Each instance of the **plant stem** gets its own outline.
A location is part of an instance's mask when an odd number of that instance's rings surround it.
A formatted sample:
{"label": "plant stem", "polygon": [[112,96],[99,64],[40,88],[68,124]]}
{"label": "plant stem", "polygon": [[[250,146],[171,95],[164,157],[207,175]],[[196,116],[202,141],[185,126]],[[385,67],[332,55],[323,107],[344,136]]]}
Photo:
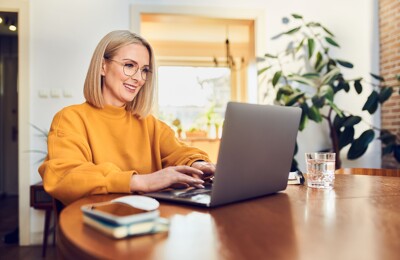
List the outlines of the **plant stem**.
{"label": "plant stem", "polygon": [[[328,52],[329,51],[329,48],[326,48],[319,37],[317,37],[317,36],[311,28],[311,27],[306,25],[306,22],[302,18],[303,24],[311,33],[313,37],[313,38],[317,39],[318,43],[319,41],[320,46],[328,58],[329,59],[331,59]],[[327,49],[328,51],[326,51]]]}
{"label": "plant stem", "polygon": [[338,137],[335,129],[331,120],[331,116],[333,109],[331,108],[330,107],[329,112],[327,118],[326,118],[328,122],[330,134],[330,138],[331,138],[333,152],[337,153],[336,154],[335,168],[337,169],[341,168],[340,149],[339,151]]}

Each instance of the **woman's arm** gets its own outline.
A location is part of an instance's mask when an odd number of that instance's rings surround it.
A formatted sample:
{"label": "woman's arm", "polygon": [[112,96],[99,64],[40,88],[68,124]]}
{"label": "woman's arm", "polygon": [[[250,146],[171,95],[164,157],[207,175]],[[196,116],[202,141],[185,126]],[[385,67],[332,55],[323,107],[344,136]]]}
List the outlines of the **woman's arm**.
{"label": "woman's arm", "polygon": [[169,126],[159,120],[157,123],[159,134],[158,140],[159,144],[162,163],[163,167],[182,165],[190,166],[197,161],[201,161],[210,162],[210,160],[207,153],[197,148],[189,146],[185,144],[175,137],[175,133]]}
{"label": "woman's arm", "polygon": [[39,172],[43,180],[44,186],[47,192],[64,203],[68,204],[84,196],[92,194],[119,193],[130,193],[129,183],[134,170],[125,171],[121,170],[118,166],[110,162],[104,162],[95,164],[92,151],[88,141],[87,131],[85,126],[83,113],[77,112],[77,109],[64,109],[56,114],[53,120],[48,137],[48,154],[46,160],[39,168]]}

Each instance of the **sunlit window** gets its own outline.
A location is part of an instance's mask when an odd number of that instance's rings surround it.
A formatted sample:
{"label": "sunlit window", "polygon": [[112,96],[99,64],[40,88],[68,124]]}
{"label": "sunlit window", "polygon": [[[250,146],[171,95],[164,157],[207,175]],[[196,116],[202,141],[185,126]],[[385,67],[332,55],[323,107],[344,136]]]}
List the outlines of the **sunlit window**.
{"label": "sunlit window", "polygon": [[177,66],[159,66],[158,71],[158,117],[172,126],[184,137],[192,133],[204,132],[206,137],[213,138],[218,137],[220,128],[222,124],[227,102],[231,99],[230,72],[229,68]]}

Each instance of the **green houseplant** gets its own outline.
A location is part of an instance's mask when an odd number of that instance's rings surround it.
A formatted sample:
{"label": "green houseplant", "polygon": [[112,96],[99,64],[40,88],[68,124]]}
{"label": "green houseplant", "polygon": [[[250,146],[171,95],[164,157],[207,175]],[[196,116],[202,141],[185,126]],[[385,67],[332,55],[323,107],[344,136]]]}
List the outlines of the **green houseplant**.
{"label": "green houseplant", "polygon": [[[292,14],[296,25],[292,28],[275,36],[274,40],[280,39],[289,40],[285,49],[275,54],[265,54],[262,67],[258,72],[260,81],[272,87],[266,88],[274,91],[274,103],[285,106],[298,106],[303,110],[299,130],[304,130],[309,120],[319,123],[326,121],[328,125],[331,143],[331,150],[337,153],[336,168],[341,168],[340,152],[344,147],[349,146],[347,158],[353,160],[362,156],[366,151],[369,145],[374,139],[379,138],[382,142],[383,154],[391,153],[400,163],[400,142],[398,138],[387,130],[370,125],[361,135],[355,137],[355,128],[358,124],[365,123],[362,117],[340,108],[335,101],[335,96],[339,93],[351,94],[351,87],[358,95],[364,91],[363,85],[369,84],[373,87],[361,110],[368,111],[371,115],[375,113],[378,107],[388,100],[394,91],[399,91],[400,85],[391,86],[385,85],[385,79],[378,75],[370,73],[373,81],[369,82],[360,77],[351,79],[345,78],[345,70],[353,68],[353,64],[347,61],[333,57],[330,52],[331,48],[340,48],[333,33],[320,23],[306,21],[301,15]],[[374,130],[380,130],[380,135],[376,138]],[[400,82],[400,76],[396,75],[397,81]],[[297,163],[294,159],[294,164],[297,168]]]}
{"label": "green houseplant", "polygon": [[[37,126],[31,123],[31,127],[35,129],[37,133],[36,135],[41,139],[43,140],[46,145],[47,145],[48,131]],[[47,155],[47,149],[45,150],[34,149],[32,150],[28,150],[28,152],[39,154],[41,155],[40,160],[39,158],[36,162],[36,164],[42,163],[45,159]]]}

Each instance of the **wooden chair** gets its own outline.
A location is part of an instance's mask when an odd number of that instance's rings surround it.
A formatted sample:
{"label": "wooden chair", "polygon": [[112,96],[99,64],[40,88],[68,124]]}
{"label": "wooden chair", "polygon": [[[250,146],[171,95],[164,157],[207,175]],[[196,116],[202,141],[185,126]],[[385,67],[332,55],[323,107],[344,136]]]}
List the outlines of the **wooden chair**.
{"label": "wooden chair", "polygon": [[61,212],[64,207],[64,205],[58,200],[54,198],[52,198],[53,207],[54,217],[54,229],[53,244],[55,244],[56,235],[58,222],[59,220],[59,216]]}
{"label": "wooden chair", "polygon": [[30,195],[31,193],[30,199],[31,199],[30,203],[32,207],[38,210],[45,210],[45,220],[43,237],[42,252],[42,257],[45,258],[48,241],[48,237],[51,231],[50,224],[52,218],[54,215],[53,239],[53,245],[55,245],[56,234],[56,230],[60,213],[64,206],[61,202],[57,200],[52,197],[44,190],[43,184],[44,183],[40,182],[30,186]]}
{"label": "wooden chair", "polygon": [[[48,238],[50,231],[50,224],[52,216],[53,210],[53,206],[52,197],[44,190],[42,181],[38,183],[30,186],[30,204],[34,209],[41,210],[45,210],[45,219],[43,236],[42,253],[42,257],[46,257],[46,251]],[[53,237],[55,237],[55,231],[54,229]]]}
{"label": "wooden chair", "polygon": [[385,176],[400,177],[400,169],[384,169],[366,168],[343,168],[336,170],[335,174],[347,174],[364,175],[383,176]]}

